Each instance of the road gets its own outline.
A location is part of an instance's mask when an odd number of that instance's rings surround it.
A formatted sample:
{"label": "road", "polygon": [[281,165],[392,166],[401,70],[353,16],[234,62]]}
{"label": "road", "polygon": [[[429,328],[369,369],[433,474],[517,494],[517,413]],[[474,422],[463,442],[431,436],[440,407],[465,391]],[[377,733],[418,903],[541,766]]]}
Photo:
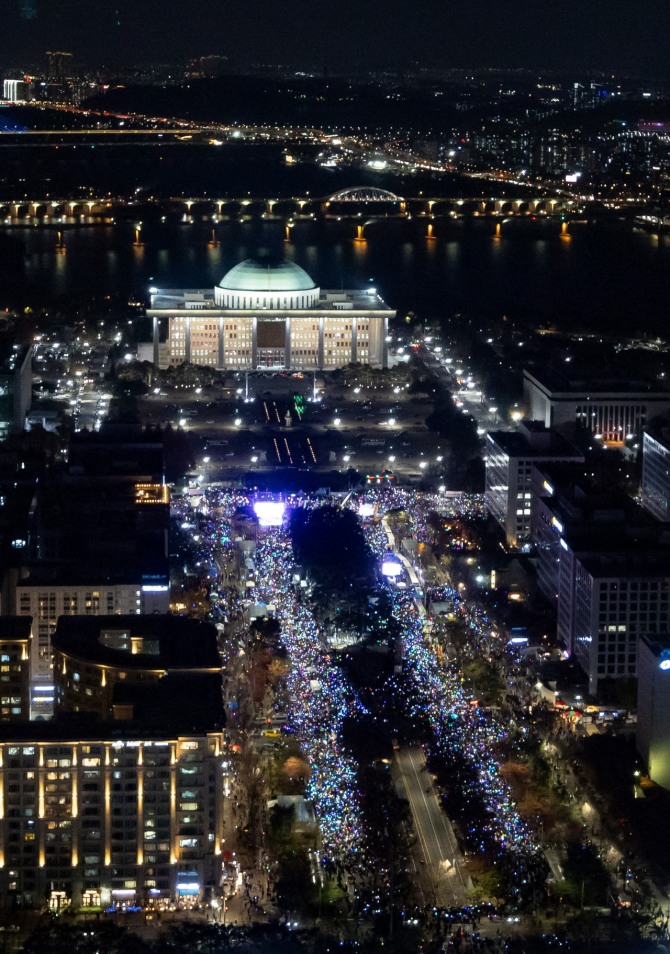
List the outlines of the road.
{"label": "road", "polygon": [[396,753],[393,765],[394,778],[408,799],[418,840],[417,847],[421,868],[417,870],[417,876],[424,886],[424,894],[439,907],[460,906],[466,904],[466,885],[470,878],[461,871],[463,862],[451,824],[441,809],[431,775],[428,771],[422,750],[418,748],[401,748]]}

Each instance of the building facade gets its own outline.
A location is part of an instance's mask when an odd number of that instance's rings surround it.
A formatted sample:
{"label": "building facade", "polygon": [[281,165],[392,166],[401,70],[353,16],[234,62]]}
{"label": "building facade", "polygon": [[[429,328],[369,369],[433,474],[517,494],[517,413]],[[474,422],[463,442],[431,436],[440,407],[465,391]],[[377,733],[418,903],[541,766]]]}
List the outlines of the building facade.
{"label": "building facade", "polygon": [[599,681],[637,676],[637,638],[643,634],[657,635],[667,631],[670,606],[670,573],[667,568],[667,558],[650,551],[644,559],[640,553],[637,560],[628,553],[617,554],[575,556],[572,580],[565,574],[572,591],[559,589],[559,606],[563,601],[566,611],[565,616],[571,627],[571,645],[576,660],[589,678],[589,692],[597,695]]}
{"label": "building facade", "polygon": [[645,382],[593,379],[573,379],[548,369],[541,372],[524,370],[524,400],[528,416],[535,420],[543,421],[547,427],[574,429],[588,433],[608,444],[620,445],[643,430],[648,422],[670,410],[670,392],[657,390]]}
{"label": "building facade", "polygon": [[643,637],[639,640],[638,659],[638,691],[636,744],[638,752],[646,766],[649,777],[665,789],[670,791],[670,734],[668,730],[670,723],[670,641],[667,636]]}
{"label": "building facade", "polygon": [[0,439],[6,438],[10,433],[23,430],[26,418],[32,402],[32,366],[33,348],[14,345],[10,338],[4,337],[0,342]]}
{"label": "building facade", "polygon": [[[96,908],[198,903],[220,895],[224,827],[223,809],[232,766],[223,732],[224,720],[220,658],[215,627],[182,616],[63,617],[59,624],[54,682],[58,703],[54,720],[0,723],[0,909],[35,906]],[[5,627],[7,638],[26,635],[23,619]],[[24,680],[25,702],[30,697]]]}
{"label": "building facade", "polygon": [[144,616],[112,616],[82,617],[64,616],[59,619],[53,642],[54,659],[55,713],[72,712],[88,713],[103,721],[119,717],[132,718],[139,702],[154,695],[156,687],[174,684],[174,677],[212,676],[217,678],[220,687],[221,666],[215,627],[189,618],[156,613]]}
{"label": "building facade", "polygon": [[3,98],[8,102],[18,103],[28,101],[30,97],[30,84],[24,80],[14,79],[4,79],[3,84]]}
{"label": "building facade", "polygon": [[224,775],[221,766],[225,746],[222,731],[164,733],[113,723],[71,732],[53,722],[0,727],[0,792],[3,809],[0,815],[0,906],[10,910],[17,906],[42,907],[46,901],[55,911],[68,905],[87,907],[134,904],[150,905],[177,901],[200,901],[219,892],[223,833]]}
{"label": "building facade", "polygon": [[646,510],[660,521],[670,521],[670,441],[667,436],[657,435],[653,436],[645,431],[643,438],[642,476],[641,487],[641,501]]}
{"label": "building facade", "polygon": [[167,613],[169,609],[169,587],[167,579],[160,583],[142,584],[137,580],[110,585],[87,582],[64,584],[53,583],[33,577],[16,586],[17,616],[32,618],[34,630],[30,653],[31,689],[30,708],[31,718],[49,718],[53,715],[54,695],[53,656],[52,641],[59,617],[83,615],[89,616]]}
{"label": "building facade", "polygon": [[527,544],[530,540],[531,512],[531,473],[533,465],[539,462],[557,460],[583,462],[583,456],[564,439],[533,420],[521,423],[517,432],[493,432],[486,435],[486,501],[489,512],[504,530],[507,545],[514,548]]}
{"label": "building facade", "polygon": [[379,368],[388,367],[388,342],[389,321],[395,316],[373,289],[332,291],[320,290],[304,270],[293,263],[260,257],[242,262],[229,271],[216,288],[183,290],[151,289],[151,303],[147,313],[153,322],[152,363],[161,368],[190,363],[226,370],[284,369],[307,370],[329,370],[351,363],[364,363]]}
{"label": "building facade", "polygon": [[0,722],[13,722],[29,719],[30,652],[32,635],[32,619],[28,617],[24,618],[12,617],[0,617]]}
{"label": "building facade", "polygon": [[557,609],[557,637],[589,677],[589,691],[595,695],[602,680],[635,677],[637,670],[637,642],[642,634],[656,635],[667,631],[670,607],[670,554],[662,527],[633,500],[621,491],[599,488],[575,468],[553,464],[534,468],[532,540],[536,550],[538,586]]}

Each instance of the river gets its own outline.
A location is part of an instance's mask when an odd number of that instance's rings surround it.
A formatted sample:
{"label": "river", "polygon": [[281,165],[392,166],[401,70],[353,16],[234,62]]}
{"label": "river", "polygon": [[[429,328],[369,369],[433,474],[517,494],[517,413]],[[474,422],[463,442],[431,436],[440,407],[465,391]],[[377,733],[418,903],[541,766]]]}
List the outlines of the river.
{"label": "river", "polygon": [[435,220],[433,241],[426,240],[426,220],[378,220],[366,226],[366,242],[354,243],[355,225],[351,222],[298,220],[292,229],[290,243],[284,243],[282,221],[219,222],[216,229],[219,246],[209,247],[212,222],[144,224],[141,248],[133,248],[133,223],[64,227],[65,253],[58,252],[54,227],[2,227],[0,238],[13,254],[3,254],[0,304],[37,303],[64,296],[87,297],[103,294],[145,300],[149,286],[212,287],[232,266],[262,247],[278,249],[307,270],[321,287],[332,288],[374,285],[400,316],[412,310],[422,319],[447,323],[458,313],[492,319],[505,315],[533,322],[556,322],[585,331],[664,335],[670,298],[670,239],[635,230],[624,221],[570,222],[568,236],[561,236],[558,220],[506,220],[497,239],[493,219]]}

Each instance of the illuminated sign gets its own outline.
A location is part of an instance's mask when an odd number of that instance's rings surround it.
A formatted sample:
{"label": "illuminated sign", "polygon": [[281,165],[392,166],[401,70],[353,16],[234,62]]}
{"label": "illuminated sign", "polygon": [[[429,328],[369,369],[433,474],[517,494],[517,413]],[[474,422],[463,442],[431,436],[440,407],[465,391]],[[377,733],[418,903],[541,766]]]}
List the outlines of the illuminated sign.
{"label": "illuminated sign", "polygon": [[551,524],[559,533],[563,533],[563,526],[558,519],[552,515]]}
{"label": "illuminated sign", "polygon": [[375,510],[375,506],[373,503],[365,502],[361,502],[359,506],[359,515],[364,518],[366,518],[374,516]]}
{"label": "illuminated sign", "polygon": [[400,563],[393,559],[385,557],[382,563],[381,570],[383,575],[390,578],[394,578],[402,574],[402,567]]}
{"label": "illuminated sign", "polygon": [[282,501],[258,500],[254,504],[254,511],[259,521],[260,527],[277,527],[282,525],[285,511],[285,505]]}
{"label": "illuminated sign", "polygon": [[666,672],[670,670],[670,649],[664,649],[660,655],[659,667],[662,671]]}

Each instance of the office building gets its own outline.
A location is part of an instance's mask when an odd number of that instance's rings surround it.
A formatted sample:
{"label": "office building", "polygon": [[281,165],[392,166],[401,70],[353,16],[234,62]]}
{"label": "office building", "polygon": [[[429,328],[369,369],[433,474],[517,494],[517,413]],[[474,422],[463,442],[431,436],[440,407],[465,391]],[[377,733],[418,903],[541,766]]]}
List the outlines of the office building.
{"label": "office building", "polygon": [[637,749],[651,779],[666,790],[670,790],[670,640],[667,635],[641,636],[639,641],[638,666],[637,732],[636,739]]}
{"label": "office building", "polygon": [[533,481],[534,492],[532,538],[536,548],[538,585],[557,608],[557,637],[589,677],[589,691],[595,695],[602,680],[635,677],[637,669],[637,641],[639,636],[660,634],[667,630],[670,598],[670,550],[663,527],[623,492],[599,489],[572,468],[548,465],[534,468]]}
{"label": "office building", "polygon": [[622,491],[597,486],[579,464],[544,462],[533,464],[531,475],[531,522],[530,537],[536,557],[537,581],[544,595],[555,605],[558,598],[560,564],[567,559],[565,541],[569,541],[573,551],[589,552],[600,543],[603,547],[612,549],[629,540],[634,547],[644,541],[651,546],[656,542],[659,532],[657,522],[640,508],[636,502]]}
{"label": "office building", "polygon": [[323,370],[334,369],[350,363],[360,363],[379,368],[388,367],[388,323],[395,315],[372,288],[363,290],[321,290],[303,269],[293,263],[268,256],[259,256],[240,263],[230,270],[214,289],[151,289],[151,303],[147,313],[153,321],[153,363],[162,368],[190,363],[226,370],[268,369]]}
{"label": "office building", "polygon": [[30,409],[32,398],[32,361],[33,351],[32,347],[15,344],[11,336],[3,334],[0,338],[0,440],[4,440],[10,433],[23,430],[27,414]]}
{"label": "office building", "polygon": [[532,419],[544,422],[545,426],[568,431],[582,431],[612,446],[621,445],[628,439],[641,433],[648,423],[670,410],[670,391],[660,389],[645,381],[611,380],[593,377],[572,377],[551,369],[531,370],[525,369],[523,382],[526,413]]}
{"label": "office building", "polygon": [[163,451],[161,443],[133,440],[125,433],[102,433],[76,437],[71,444],[68,473],[57,478],[46,494],[41,510],[37,553],[24,567],[22,577],[16,582],[15,601],[9,612],[34,618],[31,652],[31,717],[51,718],[54,697],[51,642],[59,616],[166,613],[169,607],[169,491],[163,480]]}
{"label": "office building", "polygon": [[488,510],[504,531],[508,547],[515,548],[530,542],[531,505],[531,468],[535,462],[556,460],[584,462],[583,455],[558,434],[546,428],[542,423],[530,420],[521,422],[517,431],[513,432],[500,431],[487,433],[485,458],[486,472],[486,501]]}
{"label": "office building", "polygon": [[666,430],[652,434],[645,430],[643,438],[642,475],[641,488],[641,501],[646,510],[660,521],[670,521],[670,433]]}

